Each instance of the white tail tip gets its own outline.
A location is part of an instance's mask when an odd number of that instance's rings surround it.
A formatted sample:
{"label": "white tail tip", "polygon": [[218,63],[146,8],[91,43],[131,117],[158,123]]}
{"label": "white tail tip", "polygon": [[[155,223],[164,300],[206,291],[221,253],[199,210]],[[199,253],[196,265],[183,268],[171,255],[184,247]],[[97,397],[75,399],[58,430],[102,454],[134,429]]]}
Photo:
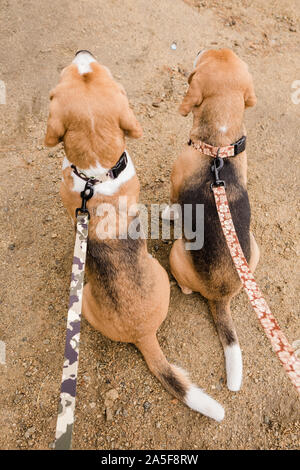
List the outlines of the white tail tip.
{"label": "white tail tip", "polygon": [[200,389],[194,385],[191,385],[186,395],[185,400],[186,405],[192,409],[201,413],[202,414],[219,422],[223,420],[225,413],[224,408],[216,401],[205,393]]}
{"label": "white tail tip", "polygon": [[234,344],[226,347],[224,351],[225,355],[226,370],[227,380],[227,386],[229,390],[234,391],[239,391],[241,387],[242,381],[242,368],[243,370],[242,361],[242,357],[240,348],[238,344]]}

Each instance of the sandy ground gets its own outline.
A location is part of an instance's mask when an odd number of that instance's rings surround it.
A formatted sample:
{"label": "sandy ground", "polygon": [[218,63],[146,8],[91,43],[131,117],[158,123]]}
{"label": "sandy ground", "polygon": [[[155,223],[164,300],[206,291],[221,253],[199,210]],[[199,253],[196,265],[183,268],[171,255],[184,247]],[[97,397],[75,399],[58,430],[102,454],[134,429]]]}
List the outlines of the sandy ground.
{"label": "sandy ground", "polygon": [[[246,60],[254,76],[258,105],[247,113],[249,194],[252,207],[252,229],[262,251],[256,277],[278,321],[291,342],[300,338],[297,262],[299,231],[297,199],[299,192],[299,124],[300,108],[291,101],[292,82],[300,78],[299,54],[300,46],[300,6],[298,0],[229,0],[224,2],[189,0],[107,0],[47,1],[1,0],[0,55],[0,78],[6,85],[6,105],[0,105],[1,145],[1,244],[0,339],[6,343],[6,364],[0,364],[0,449],[50,449],[54,439],[62,366],[73,241],[73,231],[58,194],[63,152],[61,147],[50,151],[43,146],[49,91],[57,82],[60,70],[71,61],[77,49],[89,49],[124,84],[136,114],[144,128],[143,140],[127,143],[141,181],[141,201],[147,204],[168,202],[170,166],[188,138],[191,119],[181,117],[177,111],[195,55],[202,48],[230,47]],[[219,424],[189,410],[170,396],[149,372],[139,352],[131,345],[114,343],[103,337],[83,320],[73,448],[83,449],[299,449],[299,400],[260,327],[244,292],[235,299],[232,310],[244,357],[244,384],[239,394],[226,390],[222,350],[205,300],[199,295],[183,296],[170,275],[172,287],[169,314],[159,332],[159,340],[168,358],[190,371],[193,380],[223,404],[226,410],[226,419]],[[171,244],[149,240],[149,249],[169,272],[168,255]],[[116,398],[105,413],[106,395],[112,388]],[[170,49],[174,40],[177,50]]]}

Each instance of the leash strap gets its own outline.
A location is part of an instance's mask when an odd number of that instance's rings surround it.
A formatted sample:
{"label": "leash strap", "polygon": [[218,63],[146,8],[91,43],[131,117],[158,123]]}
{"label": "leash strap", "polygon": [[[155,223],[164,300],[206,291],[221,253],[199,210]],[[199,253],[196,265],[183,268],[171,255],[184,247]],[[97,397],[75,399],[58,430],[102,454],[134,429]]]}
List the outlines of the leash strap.
{"label": "leash strap", "polygon": [[290,379],[300,395],[300,363],[286,337],[281,330],[270,310],[255,280],[246,260],[239,242],[234,226],[225,190],[225,186],[221,185],[219,186],[211,185],[214,195],[218,214],[224,235],[234,264],[244,288],[267,336],[271,343],[273,349],[286,371]]}
{"label": "leash strap", "polygon": [[67,450],[71,448],[73,424],[74,420],[76,389],[79,354],[80,329],[81,321],[82,295],[84,283],[84,276],[88,233],[89,215],[87,211],[77,215],[76,237],[75,242],[72,270],[70,289],[69,305],[67,323],[67,329],[62,379],[59,408],[56,429],[55,450]]}

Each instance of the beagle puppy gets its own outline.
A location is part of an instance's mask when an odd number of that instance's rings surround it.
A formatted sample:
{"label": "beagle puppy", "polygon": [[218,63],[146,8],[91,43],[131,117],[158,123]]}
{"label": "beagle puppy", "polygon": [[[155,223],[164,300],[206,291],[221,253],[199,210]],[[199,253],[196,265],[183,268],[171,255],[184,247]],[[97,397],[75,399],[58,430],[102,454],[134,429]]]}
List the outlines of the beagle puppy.
{"label": "beagle puppy", "polygon": [[237,155],[222,159],[224,165],[220,173],[220,178],[225,181],[227,196],[235,227],[241,246],[253,273],[259,260],[259,249],[250,230],[250,209],[247,191],[247,159],[245,149],[245,131],[243,120],[245,108],[255,105],[256,101],[252,78],[245,63],[232,51],[228,49],[206,50],[198,54],[194,63],[194,69],[188,79],[189,87],[178,111],[184,116],[193,113],[193,121],[189,143],[175,162],[171,175],[171,188],[170,203],[175,206],[167,206],[161,216],[166,219],[176,219],[179,215],[178,206],[184,212],[185,204],[191,204],[193,208],[197,204],[204,204],[204,243],[201,249],[187,251],[184,237],[175,241],[170,254],[171,271],[184,293],[189,294],[195,291],[207,298],[224,351],[228,388],[233,391],[239,391],[242,381],[242,356],[237,336],[231,316],[230,307],[231,300],[241,290],[241,283],[235,268],[220,225],[211,185],[214,180],[212,170],[214,160],[204,148],[217,148],[230,146],[234,143],[239,150]]}
{"label": "beagle puppy", "polygon": [[63,141],[66,155],[62,169],[63,176],[60,192],[64,205],[75,222],[75,210],[81,206],[80,194],[89,178],[93,178],[93,196],[86,202],[90,215],[86,267],[88,281],[83,291],[83,314],[92,326],[112,340],[133,343],[142,353],[149,368],[167,390],[191,408],[218,421],[223,420],[224,412],[222,406],[189,381],[184,371],[168,362],[159,345],[156,334],[168,311],[170,290],[168,275],[157,260],[148,253],[145,237],[131,236],[131,226],[138,227],[140,223],[137,212],[133,213],[130,208],[137,204],[139,196],[139,183],[132,160],[125,148],[125,136],[136,138],[142,137],[142,129],[129,105],[124,88],[114,80],[109,70],[98,63],[89,51],[79,51],[71,64],[63,70],[58,84],[50,94],[50,107],[45,144],[51,147]]}

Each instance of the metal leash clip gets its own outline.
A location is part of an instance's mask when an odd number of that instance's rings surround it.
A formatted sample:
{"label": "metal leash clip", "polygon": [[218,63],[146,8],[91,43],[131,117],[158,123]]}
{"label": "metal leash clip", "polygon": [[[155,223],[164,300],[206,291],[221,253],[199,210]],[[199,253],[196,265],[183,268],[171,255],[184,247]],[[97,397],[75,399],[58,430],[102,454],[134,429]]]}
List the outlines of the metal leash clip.
{"label": "metal leash clip", "polygon": [[212,173],[214,173],[215,181],[216,182],[211,183],[211,189],[212,191],[214,186],[219,186],[223,185],[225,189],[226,185],[224,180],[220,180],[219,177],[219,171],[223,168],[224,164],[223,158],[222,158],[218,156],[219,152],[219,149],[217,155],[214,159],[214,162],[211,168]]}
{"label": "metal leash clip", "polygon": [[86,214],[88,214],[88,218],[90,219],[90,215],[88,210],[86,206],[87,201],[92,197],[94,193],[93,184],[92,180],[90,179],[86,182],[84,190],[80,193],[80,195],[82,199],[82,203],[81,207],[76,209],[75,214],[77,219],[79,213]]}

